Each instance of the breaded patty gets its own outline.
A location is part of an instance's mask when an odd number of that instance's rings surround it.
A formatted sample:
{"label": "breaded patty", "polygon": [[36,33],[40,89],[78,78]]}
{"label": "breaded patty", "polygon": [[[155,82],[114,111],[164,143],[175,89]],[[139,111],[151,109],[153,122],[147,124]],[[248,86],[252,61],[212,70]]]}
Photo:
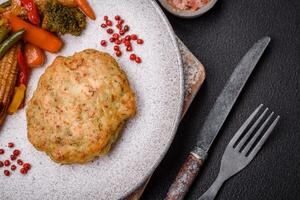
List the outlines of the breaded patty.
{"label": "breaded patty", "polygon": [[39,80],[38,86],[32,98],[28,104],[27,111],[28,139],[36,149],[46,152],[54,161],[62,164],[85,163],[100,155],[104,154],[108,152],[113,142],[117,139],[118,135],[127,119],[134,116],[136,112],[136,103],[135,96],[128,82],[126,75],[120,68],[115,60],[109,54],[90,49],[88,49],[68,57],[57,57],[51,65],[46,70]]}

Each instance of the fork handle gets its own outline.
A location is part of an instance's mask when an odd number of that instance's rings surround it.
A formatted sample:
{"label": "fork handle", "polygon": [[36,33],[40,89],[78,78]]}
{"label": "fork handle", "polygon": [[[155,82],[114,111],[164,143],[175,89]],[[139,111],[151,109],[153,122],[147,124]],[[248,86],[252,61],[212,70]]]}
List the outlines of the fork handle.
{"label": "fork handle", "polygon": [[200,169],[203,165],[204,161],[201,157],[193,153],[190,153],[185,162],[181,168],[175,180],[171,186],[169,190],[165,199],[166,200],[182,200],[193,182],[197,175]]}
{"label": "fork handle", "polygon": [[215,181],[214,182],[206,192],[199,198],[196,200],[211,200],[215,199],[216,196],[219,190],[225,181],[225,179],[219,174]]}

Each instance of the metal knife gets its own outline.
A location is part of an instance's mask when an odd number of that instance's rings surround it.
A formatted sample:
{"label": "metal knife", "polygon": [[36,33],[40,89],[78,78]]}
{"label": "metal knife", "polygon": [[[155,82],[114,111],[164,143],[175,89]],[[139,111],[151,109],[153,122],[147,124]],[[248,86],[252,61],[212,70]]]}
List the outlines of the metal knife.
{"label": "metal knife", "polygon": [[249,77],[259,60],[268,45],[270,41],[270,37],[264,37],[256,43],[253,46],[246,54],[237,66],[229,79],[220,95],[219,95],[204,124],[201,130],[199,131],[196,145],[189,154],[185,162],[182,166],[175,180],[171,186],[165,199],[166,200],[179,200],[183,199],[189,188],[196,177],[206,158],[207,158],[208,152],[221,128]]}

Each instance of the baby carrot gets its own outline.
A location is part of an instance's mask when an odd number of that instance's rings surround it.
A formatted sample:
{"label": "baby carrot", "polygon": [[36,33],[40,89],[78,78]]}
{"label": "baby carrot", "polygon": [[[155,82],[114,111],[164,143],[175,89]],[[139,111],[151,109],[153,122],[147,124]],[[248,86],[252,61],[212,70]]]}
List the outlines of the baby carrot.
{"label": "baby carrot", "polygon": [[93,10],[87,1],[88,0],[76,0],[76,2],[78,6],[90,19],[95,20],[96,18],[95,14]]}
{"label": "baby carrot", "polygon": [[24,21],[18,17],[11,15],[8,18],[13,32],[20,31],[18,30],[25,29],[26,31],[23,38],[30,43],[31,43],[43,49],[52,53],[56,53],[57,52],[62,48],[63,44],[62,40],[53,34],[45,30],[30,24],[30,23]]}

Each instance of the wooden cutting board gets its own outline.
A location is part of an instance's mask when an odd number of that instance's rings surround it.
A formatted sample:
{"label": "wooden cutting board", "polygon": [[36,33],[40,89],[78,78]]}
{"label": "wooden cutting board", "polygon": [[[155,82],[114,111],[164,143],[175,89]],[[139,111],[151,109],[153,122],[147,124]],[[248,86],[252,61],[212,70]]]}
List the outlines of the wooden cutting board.
{"label": "wooden cutting board", "polygon": [[[177,38],[178,44],[182,57],[183,66],[184,78],[185,97],[184,101],[182,117],[184,116],[189,107],[205,79],[205,71],[204,67],[199,60],[195,57],[178,37]],[[151,177],[149,177],[149,178],[145,183],[129,196],[125,199],[128,200],[138,200],[141,196],[145,189]]]}

